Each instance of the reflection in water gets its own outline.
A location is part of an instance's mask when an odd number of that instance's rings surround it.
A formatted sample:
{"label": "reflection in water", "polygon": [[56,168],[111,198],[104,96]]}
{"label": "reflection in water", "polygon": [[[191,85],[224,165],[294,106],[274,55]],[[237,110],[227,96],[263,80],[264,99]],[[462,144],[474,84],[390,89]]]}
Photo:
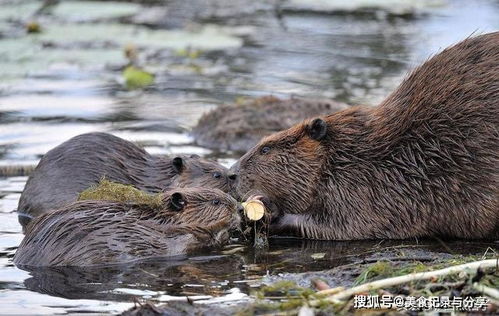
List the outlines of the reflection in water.
{"label": "reflection in water", "polygon": [[[251,287],[260,285],[262,276],[275,276],[281,273],[296,273],[327,270],[336,267],[357,262],[373,262],[378,259],[397,260],[401,258],[422,261],[424,262],[446,257],[450,254],[482,254],[489,244],[470,242],[450,242],[443,245],[437,241],[424,240],[419,242],[413,241],[354,241],[350,242],[312,241],[283,238],[271,238],[270,249],[263,251],[255,251],[251,247],[230,255],[222,254],[173,259],[153,259],[127,264],[79,268],[75,267],[61,267],[45,268],[21,267],[30,272],[30,277],[24,280],[24,285],[27,289],[41,293],[71,299],[100,299],[118,301],[131,301],[135,296],[160,301],[171,296],[177,297],[206,295],[219,296],[236,287],[245,293],[249,293]],[[345,284],[351,283],[352,279],[344,279]]]}
{"label": "reflection in water", "polygon": [[[220,288],[219,281],[224,280],[233,281],[241,278],[242,259],[235,256],[212,256],[181,260],[163,260],[149,261],[132,264],[101,267],[77,268],[62,267],[30,269],[31,277],[23,281],[26,288],[38,292],[71,299],[79,298],[92,299],[101,299],[103,296],[110,300],[125,301],[131,301],[133,291],[124,291],[123,287],[129,290],[136,290],[135,293],[153,293],[152,298],[161,296],[163,294],[180,296],[195,295],[219,295],[230,288],[226,286]],[[192,287],[185,286],[189,284],[196,285]],[[114,291],[120,287],[121,291]]]}
{"label": "reflection in water", "polygon": [[[167,8],[159,1],[142,1],[155,6],[151,10],[138,4],[104,5],[92,11],[94,2],[67,2],[51,16],[39,18],[47,34],[26,34],[22,28],[25,19],[38,7],[40,1],[22,1],[4,1],[0,3],[0,133],[0,166],[35,163],[45,152],[75,135],[92,131],[107,131],[141,144],[152,153],[194,153],[219,159],[228,166],[237,158],[233,153],[216,153],[193,145],[187,132],[204,112],[221,103],[234,102],[238,97],[271,94],[278,96],[327,97],[353,104],[375,105],[395,87],[408,70],[439,50],[475,32],[488,32],[499,28],[499,7],[494,0],[467,1],[439,1],[444,5],[424,8],[424,14],[409,15],[386,14],[391,8],[360,14],[317,14],[290,9],[289,5],[279,12],[268,1],[218,0],[171,0]],[[323,270],[360,261],[401,255],[421,258],[454,254],[482,254],[490,244],[484,243],[454,242],[443,245],[437,242],[319,242],[290,239],[272,239],[269,251],[244,250],[230,255],[219,253],[173,261],[157,260],[126,265],[81,269],[66,268],[21,270],[12,266],[11,259],[23,236],[14,209],[27,177],[0,178],[0,299],[3,311],[12,314],[86,312],[114,313],[130,306],[106,303],[106,300],[128,302],[134,297],[166,300],[187,295],[226,295],[229,289],[236,287],[246,293],[261,282],[262,276]],[[142,33],[139,55],[142,63],[156,75],[156,84],[144,91],[126,91],[121,84],[121,71],[126,62],[115,34],[130,31],[131,24],[150,25],[152,31]],[[221,26],[240,47],[188,51],[188,47],[178,50],[158,49],[164,40],[153,33],[155,29],[182,29],[192,33],[207,23]],[[80,31],[78,42],[64,36],[64,30],[57,29],[63,22]],[[104,31],[107,23],[112,24],[113,33]],[[186,41],[181,37],[172,47]],[[88,21],[85,25],[73,25],[79,21]],[[137,15],[122,17],[138,11]]]}

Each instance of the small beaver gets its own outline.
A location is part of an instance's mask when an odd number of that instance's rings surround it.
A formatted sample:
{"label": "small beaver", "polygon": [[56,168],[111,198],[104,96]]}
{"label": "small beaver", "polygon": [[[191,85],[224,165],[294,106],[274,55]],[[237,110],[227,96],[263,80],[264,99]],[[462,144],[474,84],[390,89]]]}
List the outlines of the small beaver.
{"label": "small beaver", "polygon": [[14,257],[14,264],[24,266],[83,266],[127,262],[144,258],[182,255],[206,247],[221,246],[229,240],[229,231],[238,228],[240,218],[241,206],[229,195],[217,189],[193,188],[180,188],[163,193],[164,207],[156,208],[141,204],[106,201],[81,201],[73,203],[61,209],[46,213],[34,219],[27,227],[25,236]]}
{"label": "small beaver", "polygon": [[390,238],[397,239],[430,236],[462,238],[499,238],[499,31],[467,39],[433,57],[412,72],[392,94],[376,107],[356,107],[326,116],[308,120],[289,129],[266,137],[231,168],[236,177],[236,189],[241,197],[260,194],[272,213],[271,232],[315,239],[359,239]]}
{"label": "small beaver", "polygon": [[20,198],[18,207],[19,221],[24,226],[33,218],[52,209],[56,209],[77,200],[78,194],[84,190],[97,183],[104,177],[109,180],[123,184],[130,184],[138,189],[153,193],[160,192],[169,187],[198,187],[217,188],[228,193],[230,180],[227,175],[227,169],[216,162],[195,156],[159,157],[150,155],[143,149],[128,141],[106,133],[95,132],[84,134],[74,137],[51,150],[44,155],[28,180]]}
{"label": "small beaver", "polygon": [[223,105],[203,115],[193,130],[192,134],[197,144],[209,148],[223,151],[230,150],[241,152],[245,152],[252,148],[262,137],[270,135],[275,132],[286,129],[307,118],[328,114],[348,108],[346,104],[326,99],[304,99],[300,98],[280,99],[273,96],[265,96],[233,105]]}

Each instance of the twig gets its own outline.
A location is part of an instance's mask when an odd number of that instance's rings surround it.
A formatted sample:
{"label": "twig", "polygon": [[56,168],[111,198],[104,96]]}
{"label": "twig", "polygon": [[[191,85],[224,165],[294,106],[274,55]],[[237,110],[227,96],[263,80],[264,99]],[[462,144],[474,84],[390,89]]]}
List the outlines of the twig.
{"label": "twig", "polygon": [[486,250],[482,256],[482,259],[485,259],[489,251],[491,251],[494,255],[495,256],[496,256],[497,258],[498,254],[493,248],[489,246]]}
{"label": "twig", "polygon": [[489,287],[486,286],[482,284],[476,282],[474,283],[473,283],[472,287],[478,291],[496,300],[499,300],[499,290]]}
{"label": "twig", "polygon": [[316,294],[321,295],[332,295],[345,290],[345,288],[340,286],[341,287],[337,287],[323,290],[316,292]]}
{"label": "twig", "polygon": [[366,258],[356,263],[360,264],[371,263],[381,261],[392,261],[390,262],[399,261],[416,261],[425,262],[434,261],[437,259],[436,258],[429,256],[414,256],[412,257],[395,257],[381,258],[383,259],[377,258]]}
{"label": "twig", "polygon": [[[485,268],[495,267],[499,259],[488,259],[490,260],[485,260],[468,263],[450,267],[439,270],[417,273],[374,281],[372,282],[351,288],[326,298],[330,302],[336,303],[349,298],[353,295],[364,292],[393,286],[418,280],[425,280],[445,275],[457,273],[465,270],[466,269],[477,269],[478,267]],[[313,306],[316,305],[321,301],[316,300],[309,303]]]}

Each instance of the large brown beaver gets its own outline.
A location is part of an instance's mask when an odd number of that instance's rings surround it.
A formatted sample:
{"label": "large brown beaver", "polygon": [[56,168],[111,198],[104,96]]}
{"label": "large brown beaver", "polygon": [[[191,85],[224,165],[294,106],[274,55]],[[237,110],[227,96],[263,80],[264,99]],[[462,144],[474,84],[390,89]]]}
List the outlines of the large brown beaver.
{"label": "large brown beaver", "polygon": [[291,234],[306,238],[331,239],[406,238],[412,237],[435,236],[466,238],[499,238],[499,32],[469,38],[438,54],[413,71],[393,93],[377,107],[357,107],[306,121],[291,128],[265,138],[232,167],[232,172],[239,177],[235,187],[240,196],[261,195],[271,210],[273,219],[271,231],[280,234]]}
{"label": "large brown beaver", "polygon": [[130,142],[107,133],[88,133],[74,137],[51,150],[45,154],[34,171],[29,178],[21,195],[18,207],[19,221],[24,226],[33,218],[52,209],[59,208],[77,200],[78,194],[89,187],[97,183],[104,177],[108,180],[124,184],[130,184],[141,190],[154,193],[159,192],[169,187],[199,187],[218,188],[228,193],[230,180],[227,175],[227,169],[216,162],[195,156],[159,157],[151,155],[141,148]]}
{"label": "large brown beaver", "polygon": [[106,201],[78,201],[59,210],[46,213],[34,219],[27,227],[25,236],[14,257],[14,264],[24,266],[87,266],[91,265],[126,262],[145,258],[182,255],[201,248],[223,245],[229,239],[229,231],[238,227],[240,206],[231,196],[217,189],[191,188],[180,188],[163,193],[164,207],[154,208],[147,205]]}

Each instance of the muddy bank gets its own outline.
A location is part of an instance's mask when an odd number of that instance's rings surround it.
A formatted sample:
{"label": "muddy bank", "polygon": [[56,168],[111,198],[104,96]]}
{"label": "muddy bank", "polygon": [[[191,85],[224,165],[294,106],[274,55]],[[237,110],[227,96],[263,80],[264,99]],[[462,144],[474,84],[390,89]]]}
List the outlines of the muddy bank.
{"label": "muddy bank", "polygon": [[[332,252],[308,252],[309,260],[331,262],[331,256],[340,255],[335,262],[341,264],[330,269],[300,273],[279,273],[263,277],[256,286],[251,287],[250,296],[234,296],[234,299],[228,302],[214,304],[207,300],[193,298],[165,304],[156,304],[151,301],[138,304],[122,315],[173,315],[177,314],[188,315],[264,315],[297,315],[301,307],[313,301],[317,292],[325,289],[324,286],[331,288],[349,288],[376,280],[425,271],[431,271],[485,259],[497,259],[497,247],[493,244],[483,252],[472,251],[474,242],[448,243],[449,251],[452,247],[453,254],[439,251],[437,245],[432,243],[426,244],[424,240],[421,244],[413,243],[381,246],[382,243],[360,252],[355,243],[349,245],[348,249],[333,247]],[[395,295],[417,295],[424,291],[426,296],[431,295],[443,296],[447,295],[476,297],[482,294],[471,287],[471,280],[494,286],[499,282],[497,269],[489,269],[483,274],[472,269],[466,273],[418,283],[409,283],[392,289],[388,286],[376,293]],[[319,315],[338,312],[337,305],[325,303],[313,309]],[[296,252],[291,260],[297,265],[308,262],[304,255]],[[310,242],[303,245],[309,250],[324,251],[318,243]],[[352,311],[351,300],[347,300],[340,314],[348,314]],[[496,301],[491,301],[486,312],[491,315],[497,311]],[[412,311],[397,311],[401,315],[411,315]],[[477,274],[481,275],[478,281]],[[287,254],[288,260],[291,254]]]}
{"label": "muddy bank", "polygon": [[[495,315],[499,310],[499,303],[492,292],[499,282],[498,269],[493,266],[497,259],[482,260],[470,257],[458,257],[444,260],[440,258],[430,262],[422,262],[416,259],[406,258],[398,258],[402,261],[381,260],[375,263],[362,263],[334,268],[323,273],[315,273],[311,283],[304,287],[293,281],[278,281],[254,291],[249,298],[242,298],[226,305],[201,303],[188,299],[184,302],[173,302],[162,305],[155,305],[150,302],[136,305],[121,315],[302,315],[329,315],[333,314],[346,315],[363,311],[379,315],[393,312],[399,315],[413,315],[433,309],[431,304],[439,304],[440,301],[431,303],[429,297],[422,306],[419,299],[427,296],[439,298],[443,302],[468,302],[460,307],[442,308],[446,311],[454,310],[466,314],[472,311],[487,315]],[[360,287],[364,284],[367,289],[377,281],[390,283],[399,277],[409,278],[418,276],[424,278],[424,274],[438,274],[450,265],[457,270],[440,277],[401,282],[396,285],[389,285],[369,291],[359,292],[358,296],[382,298],[387,302],[393,302],[397,298],[403,300],[405,308],[383,307],[360,308],[355,305],[360,301],[354,299],[351,294],[338,301],[332,301],[334,296],[338,297],[344,293]],[[355,277],[350,284],[332,287],[323,279],[333,275]],[[483,264],[484,268],[471,268],[471,265]]]}
{"label": "muddy bank", "polygon": [[278,131],[286,129],[307,118],[331,113],[348,108],[347,104],[326,99],[308,99],[298,98],[282,99],[272,96],[267,96],[256,99],[244,100],[238,103],[220,106],[202,116],[192,132],[195,142],[201,146],[220,151],[229,151],[245,152],[257,143],[261,138]]}

